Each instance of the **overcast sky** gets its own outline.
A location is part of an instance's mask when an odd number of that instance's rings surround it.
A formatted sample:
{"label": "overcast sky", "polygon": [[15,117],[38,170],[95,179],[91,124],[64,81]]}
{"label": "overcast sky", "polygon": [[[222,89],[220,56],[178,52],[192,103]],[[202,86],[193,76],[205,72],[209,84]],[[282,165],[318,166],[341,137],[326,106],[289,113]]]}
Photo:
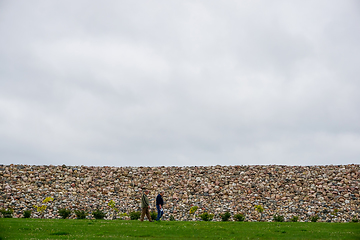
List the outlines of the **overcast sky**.
{"label": "overcast sky", "polygon": [[184,1],[87,1],[36,1],[0,0],[0,164],[13,164],[143,166],[229,165],[264,164],[316,165],[360,163],[360,2],[345,0],[303,1],[229,1]]}

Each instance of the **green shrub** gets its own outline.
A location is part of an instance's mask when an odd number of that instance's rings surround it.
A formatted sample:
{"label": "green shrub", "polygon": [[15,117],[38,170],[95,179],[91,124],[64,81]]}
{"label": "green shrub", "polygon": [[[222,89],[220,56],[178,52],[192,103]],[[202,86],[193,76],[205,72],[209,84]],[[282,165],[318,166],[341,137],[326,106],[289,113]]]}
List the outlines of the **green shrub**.
{"label": "green shrub", "polygon": [[140,217],[141,213],[138,211],[134,212],[130,212],[130,219],[133,220],[138,220]]}
{"label": "green shrub", "polygon": [[175,219],[173,215],[170,215],[170,221],[175,221]]}
{"label": "green shrub", "polygon": [[354,216],[352,219],[352,222],[359,222],[359,219],[358,218]]}
{"label": "green shrub", "polygon": [[228,212],[223,213],[225,214],[220,214],[220,215],[222,219],[222,221],[228,221],[231,216],[232,215]]}
{"label": "green shrub", "polygon": [[284,216],[280,215],[277,215],[277,214],[273,216],[273,221],[276,222],[284,222]]}
{"label": "green shrub", "polygon": [[75,212],[77,219],[85,219],[88,214],[83,210],[77,210],[73,211]]}
{"label": "green shrub", "polygon": [[10,209],[6,210],[4,208],[0,210],[0,211],[4,218],[12,218],[13,210],[14,209]]}
{"label": "green shrub", "polygon": [[292,222],[298,222],[299,217],[298,216],[294,216],[289,220]]}
{"label": "green shrub", "polygon": [[313,215],[315,216],[311,216],[310,219],[311,222],[318,222],[316,221],[320,218],[319,217],[318,215]]}
{"label": "green shrub", "polygon": [[98,209],[96,209],[96,210],[92,212],[92,216],[93,215],[95,219],[104,219],[104,218],[106,214],[102,211]]}
{"label": "green shrub", "polygon": [[211,221],[213,219],[214,215],[212,214],[210,214],[206,212],[203,213],[198,216],[204,221]]}
{"label": "green shrub", "polygon": [[154,220],[157,218],[157,213],[155,211],[151,211],[150,214],[151,219]]}
{"label": "green shrub", "polygon": [[30,218],[32,211],[30,210],[25,210],[23,213],[24,218]]}
{"label": "green shrub", "polygon": [[236,214],[232,217],[237,221],[244,221],[245,219],[245,218],[244,214],[238,213],[240,214]]}
{"label": "green shrub", "polygon": [[71,210],[63,208],[64,209],[59,209],[58,212],[58,214],[62,217],[60,218],[64,219],[68,218],[71,213]]}

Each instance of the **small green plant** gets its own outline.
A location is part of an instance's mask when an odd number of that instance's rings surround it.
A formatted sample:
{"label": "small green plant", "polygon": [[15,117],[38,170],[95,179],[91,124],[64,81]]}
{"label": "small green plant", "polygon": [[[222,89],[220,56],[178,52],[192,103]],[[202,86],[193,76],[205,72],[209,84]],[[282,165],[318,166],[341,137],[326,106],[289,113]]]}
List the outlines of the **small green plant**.
{"label": "small green plant", "polygon": [[245,219],[245,218],[244,214],[239,213],[237,214],[236,214],[232,217],[237,221],[244,221]]}
{"label": "small green plant", "polygon": [[138,211],[134,211],[136,212],[130,212],[130,219],[133,220],[138,220],[140,217],[141,213]]}
{"label": "small green plant", "polygon": [[277,214],[273,216],[273,221],[276,222],[284,222],[284,216],[280,215],[277,215]]}
{"label": "small green plant", "polygon": [[353,222],[357,222],[355,223],[359,222],[359,219],[355,216],[354,216],[351,221]]}
{"label": "small green plant", "polygon": [[95,219],[104,219],[104,218],[106,214],[102,211],[98,209],[96,209],[96,210],[92,212],[92,216],[93,215]]}
{"label": "small green plant", "polygon": [[255,208],[257,212],[262,213],[264,210],[264,208],[260,205],[255,205]]}
{"label": "small green plant", "polygon": [[111,200],[110,200],[108,204],[108,206],[112,209],[116,211],[118,211],[118,210],[115,206],[115,201]]}
{"label": "small green plant", "polygon": [[30,218],[32,211],[30,210],[25,210],[23,213],[23,217],[26,218]]}
{"label": "small green plant", "polygon": [[310,219],[311,222],[318,222],[316,221],[320,218],[319,217],[318,215],[313,215],[315,216],[311,216]]}
{"label": "small green plant", "polygon": [[64,209],[59,209],[58,212],[58,214],[62,217],[60,218],[64,219],[68,218],[71,213],[71,210],[63,208]]}
{"label": "small green plant", "polygon": [[298,216],[294,216],[289,220],[292,222],[298,222],[299,217]]}
{"label": "small green plant", "polygon": [[42,205],[36,206],[38,205],[33,205],[34,208],[36,208],[37,212],[41,214],[39,215],[43,215],[43,214],[45,211],[47,207],[46,205]]}
{"label": "small green plant", "polygon": [[47,207],[45,204],[44,206],[44,204],[50,202],[48,201],[52,201],[55,200],[51,197],[49,197],[45,198],[42,202],[43,204],[39,205],[33,205],[34,208],[36,208],[37,212],[40,213],[40,214],[42,218]]}
{"label": "small green plant", "polygon": [[175,221],[175,219],[173,215],[170,215],[170,221]]}
{"label": "small green plant", "polygon": [[125,212],[126,213],[121,213],[119,214],[120,220],[124,220],[126,216],[127,218],[129,215]]}
{"label": "small green plant", "polygon": [[51,197],[48,197],[46,198],[41,202],[46,203],[50,201],[53,201],[55,199]]}
{"label": "small green plant", "polygon": [[206,212],[203,213],[198,216],[204,221],[211,221],[213,219],[214,215],[212,214],[210,214]]}
{"label": "small green plant", "polygon": [[0,211],[4,218],[12,218],[13,210],[14,209],[9,209],[5,210],[4,208],[0,210]]}
{"label": "small green plant", "polygon": [[197,212],[198,206],[194,206],[190,208],[189,213],[191,214],[195,214],[196,210]]}
{"label": "small green plant", "polygon": [[151,219],[154,220],[157,218],[157,213],[155,211],[151,211],[150,214]]}
{"label": "small green plant", "polygon": [[262,218],[262,214],[264,210],[264,208],[260,205],[255,205],[256,212],[257,211],[260,215],[260,221]]}
{"label": "small green plant", "polygon": [[116,209],[115,202],[112,200],[110,200],[108,204],[108,205],[112,210],[113,211],[112,216],[113,219],[116,219],[116,215],[119,210],[118,209],[117,207]]}
{"label": "small green plant", "polygon": [[197,212],[198,206],[192,206],[189,211],[190,215],[193,215],[193,221],[195,221],[196,220],[195,215],[196,210]]}
{"label": "small green plant", "polygon": [[82,210],[76,210],[74,211],[77,219],[85,219],[88,214],[86,211]]}
{"label": "small green plant", "polygon": [[220,214],[220,216],[223,222],[224,221],[228,221],[231,216],[231,215],[228,211],[223,214]]}

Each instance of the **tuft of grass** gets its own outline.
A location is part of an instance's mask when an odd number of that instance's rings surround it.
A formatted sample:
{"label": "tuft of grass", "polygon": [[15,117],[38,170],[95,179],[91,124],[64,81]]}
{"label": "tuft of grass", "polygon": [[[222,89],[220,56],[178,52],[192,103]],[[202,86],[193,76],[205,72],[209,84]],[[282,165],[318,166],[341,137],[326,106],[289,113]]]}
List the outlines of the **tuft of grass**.
{"label": "tuft of grass", "polygon": [[64,209],[59,209],[58,212],[58,214],[63,218],[61,219],[65,219],[69,217],[71,213],[71,210],[63,208]]}
{"label": "tuft of grass", "polygon": [[155,211],[151,211],[150,214],[151,219],[154,220],[157,218],[157,213]]}
{"label": "tuft of grass", "polygon": [[240,213],[236,214],[235,214],[233,218],[237,221],[244,221],[245,219],[245,218],[244,214]]}
{"label": "tuft of grass", "polygon": [[204,221],[211,221],[213,219],[214,215],[215,214],[210,214],[206,212],[204,212],[204,213],[199,215],[200,218]]}
{"label": "tuft of grass", "polygon": [[85,219],[88,214],[86,211],[82,210],[76,210],[73,212],[75,212],[77,219]]}
{"label": "tuft of grass", "polygon": [[2,208],[4,209],[0,209],[0,212],[4,218],[12,218],[13,216],[12,217],[13,211],[13,209],[6,209]]}
{"label": "tuft of grass", "polygon": [[137,211],[133,212],[130,212],[130,219],[133,220],[138,220],[140,218],[141,212]]}
{"label": "tuft of grass", "polygon": [[223,214],[220,214],[222,221],[228,221],[230,219],[231,215],[228,211]]}
{"label": "tuft of grass", "polygon": [[23,217],[26,218],[30,218],[31,216],[32,211],[30,210],[25,210],[23,213]]}
{"label": "tuft of grass", "polygon": [[310,218],[311,222],[317,222],[317,221],[319,218],[319,216],[317,215],[312,216]]}
{"label": "tuft of grass", "polygon": [[93,215],[95,219],[104,219],[104,218],[106,214],[102,211],[98,209],[96,209],[96,210],[92,212],[92,216]]}
{"label": "tuft of grass", "polygon": [[284,222],[284,216],[280,215],[277,215],[277,214],[273,216],[273,221],[276,222]]}

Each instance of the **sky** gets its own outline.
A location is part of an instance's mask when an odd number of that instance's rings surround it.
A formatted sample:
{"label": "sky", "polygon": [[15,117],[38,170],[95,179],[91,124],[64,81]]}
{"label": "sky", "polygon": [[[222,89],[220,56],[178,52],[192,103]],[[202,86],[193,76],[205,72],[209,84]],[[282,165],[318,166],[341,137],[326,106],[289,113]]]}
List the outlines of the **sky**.
{"label": "sky", "polygon": [[236,1],[188,0],[127,1],[0,0],[0,164],[116,166],[187,166],[277,164],[286,165],[336,165],[360,163],[360,3],[355,0]]}

